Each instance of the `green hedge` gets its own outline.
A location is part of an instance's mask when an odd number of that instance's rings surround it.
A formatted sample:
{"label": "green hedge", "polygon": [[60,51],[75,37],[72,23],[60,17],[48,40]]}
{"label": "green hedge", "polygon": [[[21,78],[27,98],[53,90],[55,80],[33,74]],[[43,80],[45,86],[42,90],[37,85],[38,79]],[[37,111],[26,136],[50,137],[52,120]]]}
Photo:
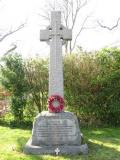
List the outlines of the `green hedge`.
{"label": "green hedge", "polygon": [[95,54],[89,54],[83,53],[82,55],[78,54],[76,55],[72,55],[65,57],[64,66],[65,88],[65,95],[67,107],[67,109],[73,111],[87,123],[89,124],[94,123],[99,123],[106,124],[104,123],[115,125],[119,125],[120,123],[120,50],[118,49],[112,48],[114,49],[104,49],[99,52]]}
{"label": "green hedge", "polygon": [[[65,105],[65,109],[73,112],[80,118],[82,122],[90,125],[94,123],[98,124],[102,124],[119,125],[120,123],[120,50],[116,48],[112,48],[108,49],[107,48],[95,53],[84,53],[86,52],[74,54],[64,56],[64,83]],[[27,105],[24,110],[24,116],[27,120],[32,118],[38,111],[40,112],[47,109],[48,82],[48,60],[38,59],[39,58],[31,60],[27,60],[24,65],[25,75],[26,80],[27,94],[26,96],[28,100]],[[30,108],[32,104],[32,109]]]}

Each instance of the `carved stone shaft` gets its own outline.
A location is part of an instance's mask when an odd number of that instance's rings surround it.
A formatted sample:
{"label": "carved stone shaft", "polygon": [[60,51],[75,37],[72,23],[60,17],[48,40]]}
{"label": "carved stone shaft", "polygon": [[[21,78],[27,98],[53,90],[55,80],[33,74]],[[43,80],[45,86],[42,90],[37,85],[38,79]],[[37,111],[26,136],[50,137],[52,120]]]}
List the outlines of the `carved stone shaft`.
{"label": "carved stone shaft", "polygon": [[61,12],[57,11],[55,11],[51,13],[51,23],[49,27],[48,26],[46,30],[41,30],[40,35],[40,40],[43,41],[47,41],[50,46],[50,55],[49,72],[49,98],[52,95],[58,95],[62,97],[64,97],[63,80],[63,72],[62,49],[62,45],[64,41],[67,41],[72,39],[72,31],[68,29],[65,28],[61,23]]}

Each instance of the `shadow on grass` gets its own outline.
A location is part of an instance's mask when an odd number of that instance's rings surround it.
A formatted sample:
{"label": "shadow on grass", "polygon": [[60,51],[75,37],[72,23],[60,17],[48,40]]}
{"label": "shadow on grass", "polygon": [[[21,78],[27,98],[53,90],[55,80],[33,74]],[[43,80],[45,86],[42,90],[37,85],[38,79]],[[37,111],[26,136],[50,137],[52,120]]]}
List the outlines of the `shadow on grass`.
{"label": "shadow on grass", "polygon": [[120,158],[120,152],[116,149],[118,148],[114,148],[109,146],[109,147],[104,145],[104,141],[103,144],[99,144],[92,142],[88,142],[89,150],[89,156],[88,156],[89,158],[92,157],[91,160],[95,160],[93,159],[98,160],[119,160]]}
{"label": "shadow on grass", "polygon": [[88,137],[93,140],[101,141],[103,143],[101,144],[106,143],[110,143],[107,145],[111,144],[112,146],[115,145],[119,145],[119,149],[120,147],[120,128],[95,128],[97,129],[86,130],[85,128],[84,133],[84,134],[87,138]]}
{"label": "shadow on grass", "polygon": [[[48,155],[48,158],[46,154],[44,158],[44,155],[27,155],[25,156],[31,160],[59,160],[63,159],[61,160],[120,160],[120,153],[116,148],[108,147],[104,146],[104,143],[103,145],[97,144],[93,142],[88,141],[87,143],[89,148],[89,154],[87,155],[62,155],[58,156],[52,155],[53,156]],[[28,140],[28,138],[22,137],[17,140],[18,146],[17,151],[21,153],[23,153],[23,150],[25,145]]]}
{"label": "shadow on grass", "polygon": [[17,151],[22,152],[23,152],[24,147],[27,141],[28,141],[28,137],[21,137],[17,139],[17,145],[18,143],[17,147]]}
{"label": "shadow on grass", "polygon": [[[28,136],[27,138],[25,137],[20,137],[22,138],[18,138],[17,141],[18,145],[17,146],[17,151],[20,153],[24,153],[23,149],[24,151],[24,147],[28,140]],[[43,160],[43,158],[41,156],[37,155],[30,155],[26,154],[27,158],[29,158],[31,160]]]}
{"label": "shadow on grass", "polygon": [[8,121],[10,122],[0,120],[0,126],[7,127],[8,127],[12,129],[22,129],[27,130],[32,129],[33,122],[28,121],[24,122],[18,123],[15,121]]}
{"label": "shadow on grass", "polygon": [[[22,137],[17,139],[17,145],[18,143],[17,148],[17,152],[22,153],[30,160],[47,160],[47,156],[46,159],[43,155],[39,155],[25,154],[24,151],[24,147],[28,140],[28,136],[26,139],[26,137]],[[50,160],[51,160],[51,159],[50,158]]]}

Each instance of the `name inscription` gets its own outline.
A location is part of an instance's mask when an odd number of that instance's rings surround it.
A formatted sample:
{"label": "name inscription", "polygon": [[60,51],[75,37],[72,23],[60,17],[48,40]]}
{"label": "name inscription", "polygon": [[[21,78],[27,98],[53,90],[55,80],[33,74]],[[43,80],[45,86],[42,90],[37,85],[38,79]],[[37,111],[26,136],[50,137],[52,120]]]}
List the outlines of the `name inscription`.
{"label": "name inscription", "polygon": [[62,143],[67,140],[68,141],[70,141],[74,139],[76,135],[76,126],[74,121],[69,119],[41,119],[38,124],[37,122],[36,124],[33,135],[38,139],[38,141],[42,142],[46,142],[45,141],[50,143],[53,142],[56,144],[58,143]]}

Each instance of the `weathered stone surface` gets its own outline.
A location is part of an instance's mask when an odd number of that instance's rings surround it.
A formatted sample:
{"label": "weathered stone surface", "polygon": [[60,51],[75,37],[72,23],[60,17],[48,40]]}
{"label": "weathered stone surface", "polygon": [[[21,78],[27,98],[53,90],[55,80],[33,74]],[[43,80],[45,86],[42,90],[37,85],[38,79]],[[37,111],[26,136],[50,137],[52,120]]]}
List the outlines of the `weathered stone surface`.
{"label": "weathered stone surface", "polygon": [[30,144],[32,144],[31,139],[27,142],[27,143],[24,149],[24,152],[27,154],[38,154],[36,155],[45,154],[51,154],[55,155],[56,153],[55,151],[57,147],[60,151],[59,150],[59,155],[66,154],[66,155],[69,154],[73,155],[77,154],[81,154],[80,153],[85,155],[88,154],[88,148],[87,144],[77,146],[75,145],[72,146],[72,145],[67,146],[69,145],[52,146],[41,146],[43,145],[39,146],[34,146]]}
{"label": "weathered stone surface", "polygon": [[49,27],[48,26],[46,30],[41,30],[40,33],[40,40],[43,41],[49,42],[50,48],[50,56],[49,73],[49,96],[54,95],[58,95],[62,97],[64,97],[63,78],[63,72],[62,48],[63,41],[67,41],[72,39],[72,31],[64,27],[61,23],[61,12],[59,11],[54,11],[52,12],[51,13],[51,23]]}
{"label": "weathered stone surface", "polygon": [[76,118],[73,114],[69,112],[53,113],[45,112],[43,112],[37,116],[35,122],[34,122],[32,138],[32,144],[35,145],[64,145],[62,144],[67,145],[71,144],[78,145],[81,143],[80,131],[79,130],[78,122]]}
{"label": "weathered stone surface", "polygon": [[33,126],[32,137],[28,142],[25,147],[25,153],[40,154],[47,154],[51,153],[54,154],[57,147],[60,149],[60,153],[67,154],[72,153],[70,154],[80,153],[82,153],[81,152],[85,154],[88,152],[87,145],[81,145],[81,136],[79,127],[78,122],[76,117],[73,113],[69,112],[54,113],[50,113],[47,111],[45,112],[43,112],[36,117],[35,121]]}

